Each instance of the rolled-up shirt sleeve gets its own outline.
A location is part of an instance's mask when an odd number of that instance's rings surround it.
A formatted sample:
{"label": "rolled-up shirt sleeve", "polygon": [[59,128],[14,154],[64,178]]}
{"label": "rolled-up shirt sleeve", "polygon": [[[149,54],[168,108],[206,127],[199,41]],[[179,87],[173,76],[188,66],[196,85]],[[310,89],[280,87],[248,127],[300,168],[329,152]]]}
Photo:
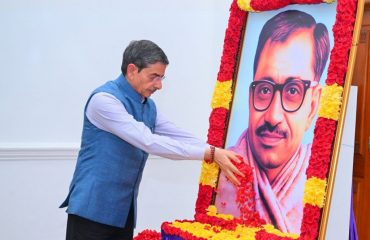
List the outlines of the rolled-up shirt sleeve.
{"label": "rolled-up shirt sleeve", "polygon": [[115,97],[109,93],[101,92],[93,95],[88,104],[86,111],[86,115],[89,121],[98,128],[111,133],[117,136],[136,147],[150,154],[172,159],[195,159],[199,160],[203,159],[207,144],[185,131],[178,128],[161,114],[157,114],[156,124],[154,133],[142,122],[136,121],[127,111],[122,103]]}

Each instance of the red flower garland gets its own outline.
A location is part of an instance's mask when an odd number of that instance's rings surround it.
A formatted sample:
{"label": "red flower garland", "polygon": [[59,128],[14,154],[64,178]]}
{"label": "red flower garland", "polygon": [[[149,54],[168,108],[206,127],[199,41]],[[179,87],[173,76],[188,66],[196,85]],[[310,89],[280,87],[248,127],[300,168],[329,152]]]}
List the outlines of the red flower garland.
{"label": "red flower garland", "polygon": [[317,239],[318,235],[319,224],[321,216],[321,209],[318,207],[312,206],[308,204],[306,204],[304,208],[304,220],[302,221],[300,239],[305,240]]}
{"label": "red flower garland", "polygon": [[228,110],[223,108],[216,108],[211,112],[209,120],[210,124],[214,127],[210,128],[209,127],[208,136],[208,143],[211,145],[218,147],[223,147],[224,140],[226,131],[226,126],[228,114]]}
{"label": "red flower garland", "polygon": [[331,85],[335,83],[343,87],[347,69],[347,65],[349,54],[350,48],[352,44],[352,35],[355,19],[356,10],[357,6],[355,0],[338,0],[336,19],[335,24],[333,28],[333,32],[335,43],[330,56],[330,61],[328,69],[328,73],[326,83],[327,85]]}
{"label": "red flower garland", "polygon": [[[239,44],[241,37],[243,27],[245,23],[247,13],[239,8],[236,1],[234,0],[230,8],[230,15],[228,25],[225,36],[223,54],[222,53],[221,63],[217,78],[220,82],[231,80],[234,74],[237,55],[239,50]],[[208,132],[208,143],[217,147],[223,147],[224,145],[226,130],[226,124],[229,111],[223,108],[217,108],[212,111],[209,121],[210,122]],[[199,186],[198,198],[196,204],[196,213],[205,213],[208,206],[211,204],[212,196],[215,192],[215,188],[206,188]],[[202,192],[203,189],[210,192]],[[204,204],[208,201],[208,204]]]}
{"label": "red flower garland", "polygon": [[221,58],[221,62],[220,69],[218,73],[218,80],[222,82],[223,81],[231,80],[233,77],[235,69],[235,65],[239,48],[240,46],[240,41],[243,27],[245,23],[246,16],[247,16],[246,12],[241,10],[238,6],[236,1],[233,2],[230,8],[230,15],[224,41],[224,46],[223,53]]}
{"label": "red flower garland", "polygon": [[325,179],[326,178],[329,167],[332,149],[332,144],[334,139],[337,123],[335,120],[333,120],[322,118],[318,118],[315,126],[314,133],[314,139],[313,139],[311,156],[309,165],[306,171],[307,178],[310,178],[314,176],[321,179]]}
{"label": "red flower garland", "polygon": [[[352,35],[354,27],[354,23],[356,18],[356,0],[338,0],[336,19],[333,27],[334,45],[331,52],[327,78],[325,82],[329,86],[335,83],[343,87],[345,80],[350,49],[352,44]],[[336,132],[337,121],[319,117],[316,123],[314,133],[314,137],[309,165],[306,171],[307,178],[314,176],[318,178],[325,179],[328,173],[329,169],[333,145]],[[317,239],[319,232],[321,213],[321,209],[315,206],[309,204],[305,204],[301,228],[301,239]]]}
{"label": "red flower garland", "polygon": [[199,184],[198,197],[196,202],[196,206],[195,210],[196,214],[205,214],[207,211],[208,206],[211,204],[213,192],[214,190],[211,186]]}

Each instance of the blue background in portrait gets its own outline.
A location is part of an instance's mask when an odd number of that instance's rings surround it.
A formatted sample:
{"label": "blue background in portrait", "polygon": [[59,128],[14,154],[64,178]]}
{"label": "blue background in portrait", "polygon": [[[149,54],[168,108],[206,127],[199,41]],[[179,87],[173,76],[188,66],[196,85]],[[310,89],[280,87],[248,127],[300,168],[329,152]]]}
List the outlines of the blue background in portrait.
{"label": "blue background in portrait", "polygon": [[[324,4],[306,5],[290,5],[284,8],[277,10],[258,13],[249,13],[242,51],[239,68],[238,77],[236,85],[228,129],[225,148],[227,148],[234,145],[244,130],[248,128],[249,114],[249,103],[248,99],[249,91],[249,85],[253,78],[253,66],[254,58],[260,32],[265,22],[280,12],[292,9],[305,12],[313,16],[317,23],[323,23],[327,27],[329,34],[330,47],[332,50],[334,42],[332,28],[335,22],[336,8],[336,3],[328,4],[322,3]],[[306,132],[302,141],[303,144],[312,143],[313,139],[313,132],[317,116],[310,127]],[[329,63],[330,55],[320,81],[320,85],[324,85],[327,74],[327,70]]]}

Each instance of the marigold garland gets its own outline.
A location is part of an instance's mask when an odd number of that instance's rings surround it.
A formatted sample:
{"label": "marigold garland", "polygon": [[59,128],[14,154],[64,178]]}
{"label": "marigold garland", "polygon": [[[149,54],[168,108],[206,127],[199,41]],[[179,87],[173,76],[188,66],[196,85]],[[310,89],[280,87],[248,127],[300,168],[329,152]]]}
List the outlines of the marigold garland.
{"label": "marigold garland", "polygon": [[321,208],[324,206],[325,197],[326,189],[326,179],[320,179],[316,177],[311,177],[306,181],[304,191],[304,195],[303,202],[309,204],[313,206],[317,206]]}
{"label": "marigold garland", "polygon": [[306,204],[303,211],[304,211],[303,216],[304,214],[304,221],[302,221],[300,239],[309,240],[313,239],[317,239],[319,233],[318,232],[321,214],[321,208],[317,207],[318,206],[313,206],[309,204]]}
{"label": "marigold garland", "polygon": [[213,162],[214,163],[208,163],[205,161],[203,161],[202,166],[202,173],[200,177],[200,184],[203,185],[207,185],[212,187],[212,188],[216,187],[218,175],[219,168],[217,164]]}
{"label": "marigold garland", "polygon": [[219,129],[225,131],[226,127],[228,112],[228,110],[224,108],[214,108],[211,113],[210,115],[209,122],[212,123],[213,127],[213,129]]}
{"label": "marigold garland", "polygon": [[[233,77],[235,69],[238,50],[239,50],[239,44],[242,34],[242,29],[244,25],[246,17],[246,11],[242,11],[238,6],[236,0],[234,0],[231,5],[230,10],[230,15],[224,41],[224,46],[222,55],[220,68],[218,73],[216,87],[218,82],[230,81]],[[214,106],[211,114],[208,135],[208,143],[217,147],[223,147],[226,131],[226,121],[228,114],[228,108],[216,108]],[[205,213],[207,208],[211,201],[208,202],[208,206],[203,204],[211,199],[215,189],[214,187],[204,187],[200,184],[196,206],[196,214],[200,214]],[[225,126],[219,126],[223,122]],[[208,192],[201,192],[202,189]],[[208,199],[199,199],[204,197]],[[202,171],[201,175],[203,175]]]}
{"label": "marigold garland", "polygon": [[205,185],[199,184],[198,196],[195,209],[196,214],[205,214],[207,211],[208,206],[211,204],[214,187],[213,187],[209,185]]}
{"label": "marigold garland", "polygon": [[208,131],[208,140],[207,142],[211,145],[215,146],[216,147],[223,147],[225,135],[225,131],[224,129],[210,128]]}
{"label": "marigold garland", "polygon": [[237,54],[239,49],[241,36],[242,36],[242,31],[245,21],[247,15],[246,11],[242,11],[238,6],[236,1],[234,0],[231,5],[230,10],[230,15],[225,35],[224,44],[220,67],[217,78],[219,82],[226,81],[232,79],[234,75],[237,57]]}
{"label": "marigold garland", "polygon": [[212,108],[222,108],[229,109],[231,100],[232,98],[232,81],[230,80],[226,81],[222,81],[224,82],[217,81],[216,84],[214,91],[213,97],[211,103]]}
{"label": "marigold garland", "polygon": [[334,140],[337,123],[336,121],[329,119],[322,118],[318,118],[315,126],[314,133],[314,137],[312,145],[312,149],[315,150],[311,152],[311,156],[310,160],[309,165],[306,171],[307,178],[311,178],[311,177],[315,176],[321,179],[325,179],[328,171],[331,156],[332,144]]}
{"label": "marigold garland", "polygon": [[341,106],[343,90],[343,87],[335,83],[336,84],[328,85],[330,86],[325,86],[322,90],[322,94],[320,102],[320,108],[319,106],[318,116],[323,118],[332,119],[337,121],[339,119]]}

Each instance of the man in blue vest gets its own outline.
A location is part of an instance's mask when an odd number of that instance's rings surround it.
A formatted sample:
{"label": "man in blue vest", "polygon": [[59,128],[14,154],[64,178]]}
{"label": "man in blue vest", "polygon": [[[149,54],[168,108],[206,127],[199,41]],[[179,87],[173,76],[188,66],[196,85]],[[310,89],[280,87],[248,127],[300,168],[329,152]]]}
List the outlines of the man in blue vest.
{"label": "man in blue vest", "polygon": [[240,184],[234,174],[242,175],[231,161],[239,162],[236,153],[210,146],[186,132],[178,128],[164,117],[156,108],[155,104],[150,97],[154,92],[161,89],[166,69],[169,62],[163,50],[154,43],[148,40],[132,41],[123,53],[122,73],[116,80],[110,81],[94,90],[86,103],[81,146],[76,167],[67,198],[60,207],[68,206],[67,240],[97,240],[132,239],[136,218],[136,211],[138,190],[148,153],[171,159],[204,159],[215,161],[227,177],[235,184]]}

